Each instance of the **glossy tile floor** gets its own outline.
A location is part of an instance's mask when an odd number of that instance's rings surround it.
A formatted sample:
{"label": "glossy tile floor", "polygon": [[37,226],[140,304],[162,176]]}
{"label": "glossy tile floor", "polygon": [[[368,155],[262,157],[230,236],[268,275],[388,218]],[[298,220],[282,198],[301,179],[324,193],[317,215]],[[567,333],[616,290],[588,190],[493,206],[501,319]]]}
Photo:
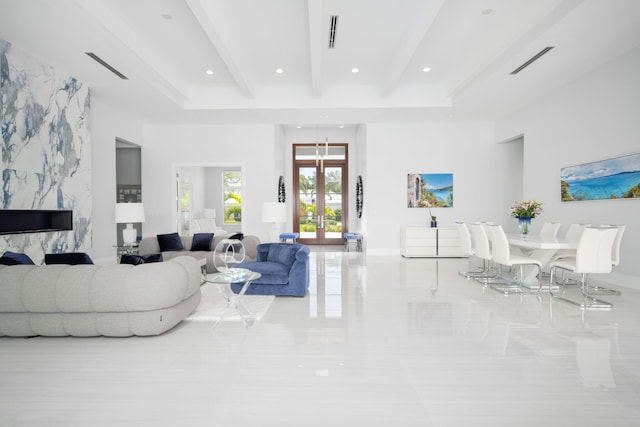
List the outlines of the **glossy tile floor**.
{"label": "glossy tile floor", "polygon": [[0,338],[0,426],[424,426],[640,426],[640,292],[622,288],[623,295],[605,298],[616,304],[612,311],[587,311],[541,296],[504,295],[461,277],[456,272],[467,268],[467,259],[405,259],[401,257],[366,257],[362,254],[325,251],[312,253],[312,291],[304,298],[277,298],[265,318],[248,331],[238,322],[223,322],[214,330],[204,322],[184,322],[163,336],[140,338]]}

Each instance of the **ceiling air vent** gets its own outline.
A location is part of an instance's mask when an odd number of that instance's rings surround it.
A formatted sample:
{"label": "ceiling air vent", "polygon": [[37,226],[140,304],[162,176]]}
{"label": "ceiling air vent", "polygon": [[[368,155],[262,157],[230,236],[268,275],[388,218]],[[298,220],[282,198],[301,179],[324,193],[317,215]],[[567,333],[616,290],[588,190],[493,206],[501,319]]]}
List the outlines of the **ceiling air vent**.
{"label": "ceiling air vent", "polygon": [[328,48],[329,47],[330,49],[335,48],[335,40],[337,28],[338,15],[332,15],[330,18],[329,40]]}
{"label": "ceiling air vent", "polygon": [[509,74],[513,75],[517,74],[547,53],[552,49],[555,47],[553,46],[547,46],[528,60],[514,70]]}
{"label": "ceiling air vent", "polygon": [[128,77],[127,77],[123,74],[117,70],[101,58],[92,52],[85,52],[86,56],[87,55],[103,66],[110,71],[119,77],[124,80],[128,80]]}

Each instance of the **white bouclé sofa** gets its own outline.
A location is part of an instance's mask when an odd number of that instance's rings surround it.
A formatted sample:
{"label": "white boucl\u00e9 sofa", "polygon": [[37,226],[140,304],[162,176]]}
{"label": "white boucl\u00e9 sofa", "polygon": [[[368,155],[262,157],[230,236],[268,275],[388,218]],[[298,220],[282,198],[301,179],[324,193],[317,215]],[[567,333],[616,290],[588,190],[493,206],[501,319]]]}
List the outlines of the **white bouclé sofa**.
{"label": "white boucl\u00e9 sofa", "polygon": [[110,265],[24,265],[0,266],[0,336],[73,336],[84,337],[101,335],[116,337],[159,335],[172,328],[195,310],[200,302],[201,267],[193,257],[181,256],[166,262],[152,263],[134,266],[126,264]]}

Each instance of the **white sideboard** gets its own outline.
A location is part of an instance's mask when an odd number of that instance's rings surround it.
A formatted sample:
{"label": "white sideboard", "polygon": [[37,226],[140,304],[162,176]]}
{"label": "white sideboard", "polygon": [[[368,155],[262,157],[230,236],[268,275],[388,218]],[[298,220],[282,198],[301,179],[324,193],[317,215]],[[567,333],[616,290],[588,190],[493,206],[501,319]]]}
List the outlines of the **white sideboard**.
{"label": "white sideboard", "polygon": [[401,254],[405,257],[464,257],[460,247],[460,240],[458,230],[454,227],[403,227],[401,231]]}

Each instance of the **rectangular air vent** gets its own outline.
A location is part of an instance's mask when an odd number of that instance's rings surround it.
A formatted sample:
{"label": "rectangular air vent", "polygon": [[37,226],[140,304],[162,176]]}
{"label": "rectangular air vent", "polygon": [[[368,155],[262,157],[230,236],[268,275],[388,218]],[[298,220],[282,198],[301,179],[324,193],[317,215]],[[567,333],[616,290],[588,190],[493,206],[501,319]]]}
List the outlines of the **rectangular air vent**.
{"label": "rectangular air vent", "polygon": [[122,79],[127,80],[128,78],[123,74],[117,70],[101,58],[92,52],[86,52],[84,53],[93,59],[107,69]]}
{"label": "rectangular air vent", "polygon": [[530,65],[552,49],[555,47],[553,46],[547,46],[528,60],[514,70],[509,74],[514,75],[515,75],[522,71],[522,70]]}
{"label": "rectangular air vent", "polygon": [[328,48],[329,47],[330,49],[335,48],[335,40],[337,28],[338,15],[332,15],[330,18],[329,40]]}

